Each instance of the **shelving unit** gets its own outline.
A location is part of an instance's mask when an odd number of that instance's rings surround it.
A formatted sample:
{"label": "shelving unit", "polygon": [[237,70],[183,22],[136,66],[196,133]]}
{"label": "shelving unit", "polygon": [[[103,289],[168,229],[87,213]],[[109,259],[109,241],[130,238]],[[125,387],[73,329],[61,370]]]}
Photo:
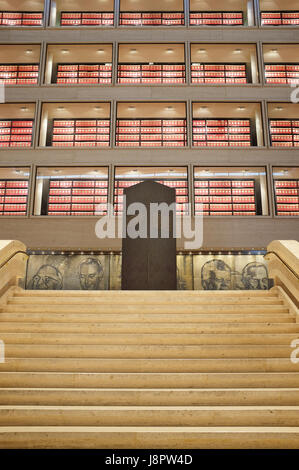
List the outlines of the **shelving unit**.
{"label": "shelving unit", "polygon": [[299,11],[289,11],[285,10],[287,11],[279,11],[269,12],[267,11],[261,12],[261,25],[264,26],[268,26],[266,25],[272,26],[295,25],[299,25]]}
{"label": "shelving unit", "polygon": [[234,216],[252,216],[261,214],[261,208],[258,199],[256,183],[254,179],[210,179],[203,179],[195,177],[194,181],[195,215],[208,215],[219,216],[223,215]]}
{"label": "shelving unit", "polygon": [[43,12],[12,12],[2,11],[0,14],[0,26],[8,26],[12,27],[19,26],[43,26]]}
{"label": "shelving unit", "polygon": [[7,119],[0,121],[0,147],[31,147],[32,143],[33,127],[33,120],[15,120]]}
{"label": "shelving unit", "polygon": [[53,179],[44,180],[43,187],[42,210],[41,215],[60,216],[84,216],[103,215],[107,213],[108,193],[108,180],[104,179]]}
{"label": "shelving unit", "polygon": [[244,25],[243,12],[241,11],[235,12],[237,11],[233,11],[227,12],[229,11],[221,12],[217,11],[213,12],[204,12],[190,11],[190,26],[203,26],[201,25],[209,26],[240,26]]}
{"label": "shelving unit", "polygon": [[183,12],[165,12],[154,12],[120,12],[119,17],[119,24],[122,26],[126,26],[130,25],[135,26],[176,26],[185,24]]}
{"label": "shelving unit", "polygon": [[10,180],[6,180],[0,179],[0,216],[24,216],[27,214],[28,194],[28,180]]}
{"label": "shelving unit", "polygon": [[181,84],[186,82],[185,64],[169,64],[164,63],[154,64],[118,64],[118,83],[125,84],[140,84],[144,83],[153,84]]}
{"label": "shelving unit", "polygon": [[232,146],[249,147],[255,144],[255,139],[250,119],[235,120],[233,119],[201,119],[193,118],[193,146],[218,147],[234,147]]}
{"label": "shelving unit", "polygon": [[[189,200],[188,193],[188,184],[187,179],[163,179],[157,179],[156,182],[167,186],[176,189],[176,209],[177,213],[184,214],[188,214],[188,204]],[[120,215],[123,210],[123,197],[124,189],[128,188],[141,182],[145,180],[144,178],[127,179],[119,179],[115,178],[114,189],[114,211],[116,215]]]}
{"label": "shelving unit", "polygon": [[93,64],[67,64],[57,64],[57,70],[54,82],[58,84],[112,84],[112,63],[108,64],[103,63]]}
{"label": "shelving unit", "polygon": [[299,83],[299,64],[272,64],[274,63],[269,64],[265,63],[265,78],[267,84],[277,84],[290,85],[294,83]]}
{"label": "shelving unit", "polygon": [[114,22],[114,12],[61,12],[60,23],[61,26],[113,26]]}
{"label": "shelving unit", "polygon": [[285,216],[299,216],[299,179],[286,179],[282,180],[278,179],[274,180],[275,200],[276,215]]}
{"label": "shelving unit", "polygon": [[269,119],[269,127],[271,143],[272,147],[299,147],[299,120],[289,119]]}
{"label": "shelving unit", "polygon": [[59,119],[54,119],[51,137],[51,146],[74,147],[80,147],[84,146],[89,147],[109,147],[110,143],[110,120],[104,119],[101,120],[97,119],[73,119],[69,120]]}
{"label": "shelving unit", "polygon": [[17,85],[38,84],[39,70],[39,64],[0,64],[0,81],[6,85]]}
{"label": "shelving unit", "polygon": [[225,83],[228,84],[241,84],[250,83],[249,79],[246,63],[238,64],[231,64],[219,63],[215,64],[207,63],[191,63],[191,83],[204,84],[202,83],[217,84]]}
{"label": "shelving unit", "polygon": [[187,134],[186,119],[117,119],[116,126],[116,146],[121,147],[183,147],[187,145]]}

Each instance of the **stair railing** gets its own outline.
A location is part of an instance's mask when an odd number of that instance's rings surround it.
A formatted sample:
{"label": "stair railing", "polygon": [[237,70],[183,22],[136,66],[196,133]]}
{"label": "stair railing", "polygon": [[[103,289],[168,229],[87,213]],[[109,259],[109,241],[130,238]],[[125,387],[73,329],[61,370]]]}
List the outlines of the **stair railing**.
{"label": "stair railing", "polygon": [[14,240],[0,240],[0,303],[2,297],[10,287],[14,286],[18,286],[23,287],[25,280],[28,256],[26,250],[26,246],[22,242]]}
{"label": "stair railing", "polygon": [[265,253],[265,258],[268,262],[269,277],[273,279],[275,286],[280,286],[291,298],[297,307],[299,307],[299,242],[294,240],[275,240],[268,245],[266,255]]}

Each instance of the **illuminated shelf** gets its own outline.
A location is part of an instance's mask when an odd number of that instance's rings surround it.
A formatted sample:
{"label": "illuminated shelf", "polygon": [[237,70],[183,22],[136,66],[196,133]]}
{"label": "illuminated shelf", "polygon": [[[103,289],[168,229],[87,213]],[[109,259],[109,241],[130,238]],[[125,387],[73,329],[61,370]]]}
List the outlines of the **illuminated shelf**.
{"label": "illuminated shelf", "polygon": [[101,120],[97,119],[73,119],[69,120],[59,119],[53,119],[53,126],[51,146],[74,147],[79,147],[83,146],[92,147],[109,147],[110,143],[110,121],[106,119]]}
{"label": "illuminated shelf", "polygon": [[[175,189],[176,191],[176,209],[177,213],[188,213],[188,204],[189,200],[188,193],[188,184],[187,179],[165,179],[162,178],[155,180],[156,182]],[[123,209],[123,195],[124,189],[128,188],[141,182],[146,180],[145,178],[123,179],[119,179],[115,178],[114,197],[114,212],[118,215],[122,213]]]}
{"label": "illuminated shelf", "polygon": [[267,84],[284,84],[284,85],[288,84],[299,83],[299,64],[274,64],[265,64],[265,76]]}
{"label": "illuminated shelf", "polygon": [[278,120],[270,119],[269,122],[269,127],[271,143],[272,147],[299,147],[299,120],[287,119],[282,119]]}
{"label": "illuminated shelf", "polygon": [[42,211],[41,215],[64,216],[82,216],[103,215],[107,213],[108,195],[108,179],[56,179],[52,179],[44,180],[43,188],[42,207]]}
{"label": "illuminated shelf", "polygon": [[135,84],[140,83],[153,84],[157,83],[172,84],[180,84],[186,82],[185,68],[184,64],[169,64],[164,63],[156,64],[150,64],[122,64],[118,65],[118,83],[127,84],[133,83]]}
{"label": "illuminated shelf", "polygon": [[249,79],[246,64],[229,64],[219,63],[215,64],[207,63],[191,63],[191,82],[201,84],[203,83],[218,84],[224,83],[229,84],[241,84],[250,83]]}
{"label": "illuminated shelf", "polygon": [[113,26],[114,22],[114,12],[61,12],[60,25],[63,26]]}
{"label": "illuminated shelf", "polygon": [[43,12],[8,12],[2,11],[0,14],[0,26],[43,26]]}
{"label": "illuminated shelf", "polygon": [[244,24],[243,15],[243,11],[235,12],[218,12],[220,11],[212,12],[200,12],[190,11],[190,25],[201,26],[201,25],[210,26],[241,26]]}
{"label": "illuminated shelf", "polygon": [[277,11],[273,12],[261,12],[261,22],[262,26],[267,26],[267,25],[271,26],[294,25],[299,25],[299,11]]}
{"label": "illuminated shelf", "polygon": [[125,147],[141,147],[145,146],[150,147],[163,147],[167,146],[176,147],[183,147],[187,145],[187,137],[186,120],[184,119],[117,119],[116,130],[116,146]]}
{"label": "illuminated shelf", "polygon": [[57,64],[56,83],[59,84],[111,84],[112,80],[112,63],[107,64],[103,63],[93,64],[67,64]]}
{"label": "illuminated shelf", "polygon": [[171,26],[184,25],[184,12],[120,12],[119,17],[119,24],[123,26],[125,25],[142,26]]}
{"label": "illuminated shelf", "polygon": [[39,75],[39,64],[0,64],[0,82],[1,82],[7,85],[16,85],[37,84]]}
{"label": "illuminated shelf", "polygon": [[24,216],[27,214],[28,194],[28,180],[6,180],[0,179],[0,216]]}
{"label": "illuminated shelf", "polygon": [[275,195],[275,199],[276,215],[287,216],[299,216],[299,179],[288,179],[282,180],[274,180]]}
{"label": "illuminated shelf", "polygon": [[257,201],[257,191],[256,184],[254,179],[211,179],[203,179],[195,177],[194,183],[195,215],[216,215],[214,216],[225,215],[235,216],[244,215],[257,215],[261,214],[261,209]]}
{"label": "illuminated shelf", "polygon": [[255,144],[252,130],[251,119],[245,119],[239,120],[231,119],[201,119],[193,118],[193,146],[218,147],[230,147],[234,146],[249,147]]}
{"label": "illuminated shelf", "polygon": [[0,147],[31,147],[32,143],[33,127],[33,120],[13,120],[7,119],[0,121]]}

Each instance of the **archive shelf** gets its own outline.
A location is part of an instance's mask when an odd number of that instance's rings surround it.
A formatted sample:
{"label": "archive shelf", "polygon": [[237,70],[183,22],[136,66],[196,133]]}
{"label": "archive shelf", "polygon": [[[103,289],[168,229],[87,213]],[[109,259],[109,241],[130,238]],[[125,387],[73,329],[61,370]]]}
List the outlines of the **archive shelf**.
{"label": "archive shelf", "polygon": [[6,85],[17,85],[38,84],[39,70],[39,64],[0,64],[0,81]]}
{"label": "archive shelf", "polygon": [[193,146],[218,147],[234,147],[232,146],[248,147],[256,145],[256,141],[251,120],[249,119],[227,119],[223,118],[217,119],[201,119],[193,118]]}
{"label": "archive shelf", "polygon": [[270,138],[272,147],[299,147],[299,120],[293,119],[269,119],[269,126]]}
{"label": "archive shelf", "polygon": [[217,63],[195,63],[195,62],[191,64],[191,83],[202,84],[223,84],[221,83],[230,84],[243,84],[251,82],[249,75],[249,69],[248,71],[246,63],[233,64]]}
{"label": "archive shelf", "polygon": [[186,82],[185,64],[178,63],[180,64],[161,63],[125,64],[123,63],[118,65],[118,83],[123,84],[170,84],[181,84]]}
{"label": "archive shelf", "polygon": [[186,119],[148,119],[117,119],[116,126],[116,146],[121,147],[183,147],[187,145],[187,134]]}
{"label": "archive shelf", "polygon": [[73,64],[75,63],[69,64],[64,63],[62,64],[57,64],[57,70],[54,76],[54,82],[58,84],[112,84],[112,64],[104,63],[90,64],[92,63],[85,64],[81,63]]}
{"label": "archive shelf", "polygon": [[43,26],[43,12],[22,12],[0,11],[0,26],[8,26],[12,27],[19,26]]}
{"label": "archive shelf", "polygon": [[262,11],[261,14],[261,25],[264,26],[282,26],[287,25],[298,26],[299,24],[299,11],[290,11],[284,10],[286,11],[276,11],[270,12]]}
{"label": "archive shelf", "polygon": [[277,64],[269,63],[265,63],[265,78],[267,84],[275,84],[290,85],[294,83],[299,83],[299,64],[291,63]]}
{"label": "archive shelf", "polygon": [[215,179],[204,179],[195,177],[194,182],[195,215],[219,216],[223,215],[232,216],[243,216],[247,215],[252,216],[261,214],[261,206],[259,200],[258,188],[254,179],[223,179],[219,178]]}
{"label": "archive shelf", "polygon": [[32,143],[33,129],[33,120],[18,120],[6,119],[0,121],[0,148],[17,147],[31,147]]}
{"label": "archive shelf", "polygon": [[274,181],[275,199],[275,203],[276,215],[285,216],[299,216],[299,179],[286,179],[282,180],[278,179]]}
{"label": "archive shelf", "polygon": [[184,16],[184,12],[164,12],[158,11],[152,12],[120,12],[119,17],[119,24],[122,26],[179,26],[185,24]]}
{"label": "archive shelf", "polygon": [[52,126],[51,141],[50,145],[56,147],[56,146],[63,147],[109,147],[110,143],[110,119],[53,119]]}
{"label": "archive shelf", "polygon": [[0,216],[24,216],[27,214],[28,196],[28,180],[12,179],[0,179]]}
{"label": "archive shelf", "polygon": [[190,25],[193,26],[240,26],[244,25],[243,12],[241,11],[233,11],[227,12],[229,11],[222,12],[218,11],[210,12],[206,12],[190,11]]}
{"label": "archive shelf", "polygon": [[60,21],[60,25],[64,27],[67,26],[113,26],[114,22],[114,12],[61,12]]}

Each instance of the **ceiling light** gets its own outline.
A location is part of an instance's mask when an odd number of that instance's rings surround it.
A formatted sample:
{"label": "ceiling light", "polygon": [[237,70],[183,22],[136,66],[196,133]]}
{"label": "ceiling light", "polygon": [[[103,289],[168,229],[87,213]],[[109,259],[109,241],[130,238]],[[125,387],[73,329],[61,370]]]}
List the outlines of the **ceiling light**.
{"label": "ceiling light", "polygon": [[201,53],[205,53],[206,51],[207,50],[202,48],[197,51],[197,52]]}
{"label": "ceiling light", "polygon": [[27,49],[26,52],[26,54],[32,54],[33,52],[33,50],[31,49]]}
{"label": "ceiling light", "polygon": [[172,48],[169,48],[165,51],[168,53],[173,53],[174,52]]}
{"label": "ceiling light", "polygon": [[130,49],[130,52],[133,53],[137,53],[137,49]]}
{"label": "ceiling light", "polygon": [[98,49],[97,52],[100,53],[104,53],[104,49]]}
{"label": "ceiling light", "polygon": [[130,110],[134,110],[137,108],[135,106],[131,105],[127,108]]}
{"label": "ceiling light", "polygon": [[69,50],[67,49],[62,49],[61,52],[63,54],[68,54],[69,52]]}
{"label": "ceiling light", "polygon": [[58,112],[59,111],[62,111],[66,109],[62,106],[61,106],[57,107]]}
{"label": "ceiling light", "polygon": [[54,169],[54,173],[61,173],[61,170],[59,169]]}
{"label": "ceiling light", "polygon": [[239,49],[235,49],[234,52],[235,53],[241,53],[242,51],[242,49],[238,48]]}
{"label": "ceiling light", "polygon": [[282,111],[284,108],[282,106],[278,106],[274,109],[277,111]]}
{"label": "ceiling light", "polygon": [[173,110],[173,106],[168,106],[164,109],[169,110]]}
{"label": "ceiling light", "polygon": [[101,106],[96,106],[95,105],[94,110],[99,111],[103,109]]}
{"label": "ceiling light", "polygon": [[14,172],[17,174],[19,174],[23,172],[19,169],[15,169]]}
{"label": "ceiling light", "polygon": [[239,106],[238,109],[240,111],[242,111],[246,109],[244,106]]}
{"label": "ceiling light", "polygon": [[204,110],[208,109],[208,106],[203,105],[202,107],[201,105],[199,109],[201,110]]}
{"label": "ceiling light", "polygon": [[278,51],[278,49],[271,49],[272,54],[273,53],[277,53]]}
{"label": "ceiling light", "polygon": [[22,109],[20,110],[24,112],[28,111],[28,107],[24,106],[19,109]]}

